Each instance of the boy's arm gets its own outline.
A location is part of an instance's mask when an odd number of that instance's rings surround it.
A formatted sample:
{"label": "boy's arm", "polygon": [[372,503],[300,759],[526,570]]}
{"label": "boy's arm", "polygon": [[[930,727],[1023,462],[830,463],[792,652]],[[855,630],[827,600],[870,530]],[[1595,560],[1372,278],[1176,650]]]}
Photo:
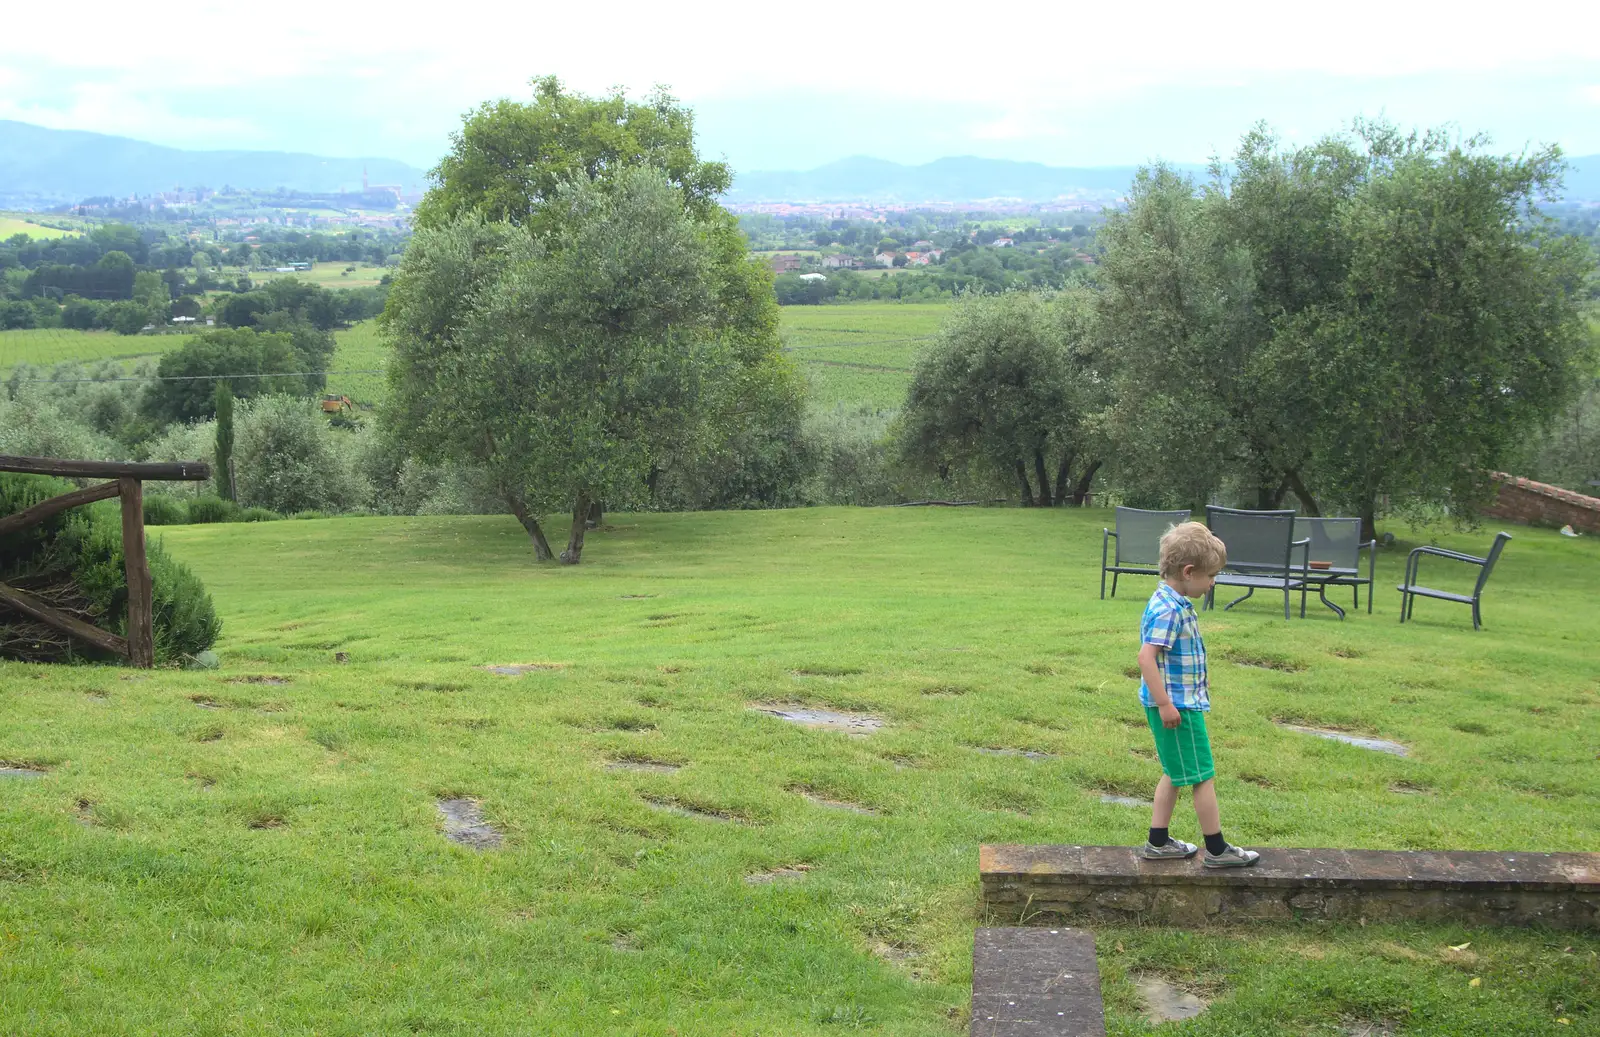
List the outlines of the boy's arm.
{"label": "boy's arm", "polygon": [[1181,716],[1173,704],[1166,689],[1159,664],[1159,653],[1164,650],[1158,645],[1147,642],[1141,645],[1138,660],[1141,673],[1160,714],[1164,728],[1175,728],[1181,725]]}

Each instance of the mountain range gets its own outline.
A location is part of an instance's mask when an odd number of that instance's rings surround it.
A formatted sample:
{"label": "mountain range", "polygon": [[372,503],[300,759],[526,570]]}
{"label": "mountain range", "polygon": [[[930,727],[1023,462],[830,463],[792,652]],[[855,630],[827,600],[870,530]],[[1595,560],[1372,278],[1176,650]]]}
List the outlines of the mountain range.
{"label": "mountain range", "polygon": [[[408,194],[424,187],[426,172],[403,162],[378,157],[338,158],[272,151],[188,151],[120,137],[81,131],[57,130],[0,119],[0,208],[47,208],[98,196],[123,197],[204,186],[328,193],[360,190],[363,182],[398,185]],[[805,171],[754,171],[739,173],[725,199],[733,204],[763,202],[968,203],[1002,199],[1029,202],[1076,201],[1087,204],[1113,202],[1125,192],[1138,167],[1055,167],[1039,163],[953,156],[914,166],[857,155]],[[1568,200],[1600,201],[1600,155],[1571,158],[1565,187]],[[1203,176],[1203,166],[1179,165],[1183,171]]]}
{"label": "mountain range", "polygon": [[81,131],[51,129],[14,121],[0,120],[0,208],[44,208],[101,196],[120,198],[197,187],[272,190],[277,188],[318,193],[361,190],[364,176],[372,183],[399,185],[407,194],[425,187],[425,171],[395,160],[380,158],[331,158],[305,154],[265,151],[188,151],[121,137]]}

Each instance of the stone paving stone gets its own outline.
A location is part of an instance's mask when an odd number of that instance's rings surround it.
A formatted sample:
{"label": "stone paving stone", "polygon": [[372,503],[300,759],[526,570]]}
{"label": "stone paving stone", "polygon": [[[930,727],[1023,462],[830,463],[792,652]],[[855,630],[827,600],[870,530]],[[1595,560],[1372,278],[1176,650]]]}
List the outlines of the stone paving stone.
{"label": "stone paving stone", "polygon": [[975,933],[971,1034],[976,1037],[1105,1037],[1106,1032],[1093,933],[1079,928],[980,928]]}

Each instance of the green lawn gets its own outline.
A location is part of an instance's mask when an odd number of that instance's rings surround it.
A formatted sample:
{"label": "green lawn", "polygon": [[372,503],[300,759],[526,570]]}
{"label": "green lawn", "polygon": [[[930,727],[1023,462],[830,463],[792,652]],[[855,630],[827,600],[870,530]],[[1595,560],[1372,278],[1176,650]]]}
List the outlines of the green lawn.
{"label": "green lawn", "polygon": [[[0,761],[51,768],[41,780],[0,779],[0,1032],[30,1034],[702,1034],[965,1034],[972,928],[981,923],[975,849],[983,841],[1131,843],[1144,837],[1145,811],[1100,803],[1101,793],[1144,795],[1156,777],[1130,671],[1147,580],[1128,580],[1119,599],[1097,600],[1101,511],[823,509],[613,517],[576,568],[537,565],[517,523],[504,517],[348,519],[166,528],[165,544],[205,579],[225,620],[220,673],[0,665]],[[1268,600],[1202,618],[1213,660],[1214,728],[1226,833],[1245,846],[1591,850],[1600,827],[1600,695],[1592,603],[1600,544],[1520,529],[1491,581],[1481,634],[1461,607],[1421,601],[1415,624],[1397,625],[1394,590],[1379,594],[1377,615],[1284,621]],[[1202,932],[1104,926],[1096,930],[1112,1034],[1143,1034],[1130,974],[1149,970],[1214,999],[1210,1011],[1180,1028],[1189,1035],[1600,1034],[1599,936],[1417,925],[1352,927],[1310,923]],[[866,738],[797,728],[747,707],[782,701],[872,713],[888,726]],[[435,799],[471,796],[507,835],[502,849],[475,853],[442,838]],[[1321,723],[1400,740],[1413,750],[1405,760],[1285,731],[1273,720]],[[627,759],[680,765],[675,774],[605,769]],[[1406,544],[1383,555],[1379,583],[1393,587]],[[544,663],[525,677],[495,676],[482,665]],[[805,876],[753,886],[745,878],[783,866]],[[1489,531],[1443,539],[1452,548],[1482,549]],[[1049,752],[1045,760],[981,753],[982,748]],[[1192,815],[1181,806],[1174,833],[1194,839]]]}
{"label": "green lawn", "polygon": [[[339,261],[314,263],[312,270],[284,273],[269,269],[250,273],[252,279],[258,282],[287,277],[311,282],[330,289],[345,288],[376,287],[385,274],[394,272],[388,268],[362,263]],[[356,267],[353,272],[348,271],[349,267]]]}

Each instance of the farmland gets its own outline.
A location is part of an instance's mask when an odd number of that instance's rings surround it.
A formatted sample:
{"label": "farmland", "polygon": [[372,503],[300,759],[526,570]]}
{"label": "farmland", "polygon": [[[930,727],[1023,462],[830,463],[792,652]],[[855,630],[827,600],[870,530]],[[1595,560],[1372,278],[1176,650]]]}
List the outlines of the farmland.
{"label": "farmland", "polygon": [[[1142,838],[1147,815],[1101,795],[1145,796],[1156,775],[1128,671],[1147,579],[1097,600],[1101,513],[1046,510],[810,509],[806,511],[613,516],[575,568],[541,567],[510,517],[356,518],[166,529],[165,546],[204,578],[225,621],[221,671],[133,674],[111,668],[0,664],[0,760],[48,770],[0,794],[0,1033],[830,1034],[855,1030],[894,1035],[963,1034],[977,902],[976,845],[985,841],[1128,843]],[[1207,615],[1225,830],[1245,846],[1588,850],[1600,822],[1600,701],[1588,608],[1597,544],[1521,531],[1494,575],[1481,634],[1459,606],[1424,602],[1402,628],[1392,590],[1342,623],[1324,609],[1288,624],[1270,601]],[[1596,936],[1453,927],[1298,923],[1191,932],[1106,925],[1096,929],[1111,1034],[1145,1034],[1132,977],[1157,973],[1212,1001],[1182,1032],[1201,1035],[1468,1034],[1596,1034]],[[445,840],[434,800],[471,797],[505,837],[501,848],[475,852]],[[858,712],[885,724],[863,738],[796,727],[750,708],[779,702]],[[1402,741],[1408,759],[1301,736],[1278,722],[1318,723]],[[1392,586],[1415,534],[1396,526],[1402,543],[1382,555],[1378,583]],[[1450,548],[1481,550],[1483,533],[1443,538]],[[523,677],[485,671],[506,663],[532,664]],[[1195,838],[1183,809],[1174,831]]]}
{"label": "farmland", "polygon": [[51,239],[63,237],[72,232],[50,227],[45,227],[30,221],[24,217],[0,213],[0,242],[18,234],[23,234],[34,239]]}
{"label": "farmland", "polygon": [[[878,410],[896,409],[903,400],[916,352],[936,330],[949,304],[862,303],[843,306],[793,306],[780,310],[780,336],[786,351],[796,360],[812,385],[814,405],[826,408],[863,405]],[[183,347],[189,336],[175,334],[123,336],[103,331],[56,329],[0,330],[0,373],[21,362],[39,365],[105,360],[132,361]],[[384,376],[368,373],[341,375],[341,371],[370,371],[384,368],[387,356],[372,321],[334,332],[339,346],[330,368],[328,389],[371,405],[382,399]],[[318,269],[342,270],[341,264],[323,264]]]}

